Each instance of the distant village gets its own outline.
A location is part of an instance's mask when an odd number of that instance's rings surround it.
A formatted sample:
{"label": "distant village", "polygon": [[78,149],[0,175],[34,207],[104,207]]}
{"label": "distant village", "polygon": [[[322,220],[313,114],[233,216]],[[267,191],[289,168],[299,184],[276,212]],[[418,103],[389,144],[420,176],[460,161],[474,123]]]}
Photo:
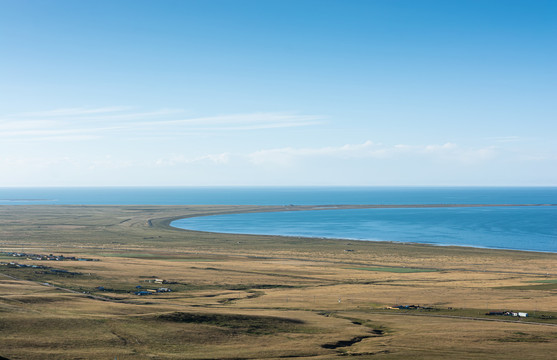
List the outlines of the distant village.
{"label": "distant village", "polygon": [[[529,317],[531,316],[528,313],[524,312],[504,311],[492,311],[485,313],[485,315],[492,316],[510,316],[522,318]],[[434,307],[426,307],[418,305],[397,305],[393,306],[389,306],[384,309],[392,310],[434,310]],[[553,318],[550,316],[541,316],[541,318]],[[453,308],[448,308],[451,309]]]}
{"label": "distant village", "polygon": [[[39,261],[100,261],[97,259],[50,254],[40,254],[20,252],[9,252],[1,251],[0,255],[21,259]],[[56,269],[45,265],[27,264],[23,264],[13,261],[7,262],[0,262],[0,266],[5,266],[9,268],[30,268],[43,270],[42,273],[46,273],[65,276],[72,275],[83,275],[82,273],[69,271],[64,269]]]}
{"label": "distant village", "polygon": [[[43,261],[99,261],[99,259],[85,258],[81,257],[47,254],[40,254],[20,252],[9,252],[1,251],[0,255],[28,260]],[[45,265],[29,264],[24,264],[13,261],[0,261],[0,266],[5,266],[9,268],[20,269],[28,268],[38,270],[43,270],[40,272],[44,274],[65,275],[83,275],[82,273],[69,271],[64,269],[56,269]],[[159,287],[156,289],[145,289],[139,284],[132,293],[139,296],[151,295],[159,293],[173,292],[169,287]],[[160,285],[169,283],[168,281],[161,279],[151,279],[145,281],[148,282]],[[103,286],[98,286],[95,290],[109,292],[114,290],[106,288]]]}
{"label": "distant village", "polygon": [[484,315],[497,316],[506,316],[523,317],[527,317],[529,316],[528,313],[524,312],[503,311],[502,311],[492,311],[487,313]]}
{"label": "distant village", "polygon": [[38,254],[19,252],[0,252],[0,255],[15,257],[20,258],[24,258],[28,260],[49,261],[99,261],[98,259],[86,258],[70,256],[59,255],[47,254]]}
{"label": "distant village", "polygon": [[[163,293],[172,292],[171,288],[165,287],[159,287],[156,289],[146,289],[141,285],[137,285],[132,293],[139,296],[154,295],[152,294]],[[147,280],[146,282],[160,285],[169,283],[168,281],[161,279],[153,279],[151,280]],[[98,286],[95,290],[101,291],[105,291],[110,292],[114,290],[108,289],[103,286]]]}
{"label": "distant village", "polygon": [[22,268],[43,269],[42,273],[48,273],[58,275],[84,275],[78,272],[73,272],[63,269],[56,269],[48,266],[31,264],[22,264],[15,262],[0,262],[0,266],[5,266],[9,268]]}

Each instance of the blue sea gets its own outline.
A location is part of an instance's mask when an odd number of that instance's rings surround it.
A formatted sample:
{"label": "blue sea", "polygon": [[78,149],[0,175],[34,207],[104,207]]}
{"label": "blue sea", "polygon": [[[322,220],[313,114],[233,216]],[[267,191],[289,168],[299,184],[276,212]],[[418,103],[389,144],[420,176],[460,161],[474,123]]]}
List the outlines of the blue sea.
{"label": "blue sea", "polygon": [[[557,252],[557,206],[538,207],[417,208],[334,210],[223,215],[184,219],[173,222],[173,226],[194,230],[218,232],[337,238],[380,241],[412,242],[439,245],[453,245],[534,251]],[[183,205],[206,204],[279,205],[383,204],[557,204],[557,187],[496,187],[448,187],[434,188],[390,187],[312,188],[308,187],[220,188],[201,187],[175,188],[154,188],[0,188],[0,205],[59,204],[102,205]]]}

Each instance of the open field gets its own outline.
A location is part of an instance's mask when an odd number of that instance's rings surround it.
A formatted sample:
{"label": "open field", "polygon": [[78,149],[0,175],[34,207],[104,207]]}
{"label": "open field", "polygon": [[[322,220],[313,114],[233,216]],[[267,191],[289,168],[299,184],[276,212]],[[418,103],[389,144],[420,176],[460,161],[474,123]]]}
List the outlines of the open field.
{"label": "open field", "polygon": [[[281,211],[283,207],[228,206],[0,206],[0,274],[0,358],[21,359],[268,359],[290,358],[329,359],[350,355],[363,359],[551,359],[557,352],[557,254],[345,240],[205,233],[175,229],[167,226],[172,220],[183,217],[249,211]],[[98,261],[50,261],[10,256],[10,252],[61,255]],[[504,311],[529,313],[526,318],[485,314]],[[162,289],[172,290],[140,296],[135,292]],[[407,309],[387,309],[396,305],[417,305]],[[289,210],[306,210],[312,207],[288,207]]]}

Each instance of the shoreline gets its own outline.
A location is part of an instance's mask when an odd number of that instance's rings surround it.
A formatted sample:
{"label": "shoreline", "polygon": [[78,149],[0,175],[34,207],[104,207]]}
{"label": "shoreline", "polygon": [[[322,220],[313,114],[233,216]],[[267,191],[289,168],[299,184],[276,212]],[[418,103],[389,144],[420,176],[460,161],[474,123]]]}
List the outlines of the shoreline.
{"label": "shoreline", "polygon": [[[423,208],[466,208],[489,207],[550,207],[557,206],[557,204],[407,204],[403,205],[377,204],[371,204],[365,205],[292,205],[284,206],[284,209],[261,209],[261,211],[240,211],[198,215],[176,218],[164,223],[170,228],[184,231],[199,232],[211,234],[224,234],[254,236],[273,236],[294,239],[315,239],[339,241],[355,241],[367,243],[379,243],[398,244],[402,245],[409,244],[422,246],[441,247],[458,247],[487,250],[512,251],[516,251],[532,253],[557,254],[557,251],[532,250],[512,248],[494,247],[490,247],[475,245],[452,244],[388,240],[378,240],[357,238],[297,235],[270,234],[235,232],[207,231],[183,228],[172,225],[172,223],[183,219],[206,216],[215,216],[239,214],[279,212],[309,211],[330,210],[383,209],[400,209]],[[260,206],[264,208],[268,206]]]}
{"label": "shoreline", "polygon": [[[156,244],[154,236],[144,236],[142,232],[146,230],[150,233],[161,230],[174,241],[192,241],[200,246],[213,248],[221,246],[228,248],[230,241],[248,241],[253,245],[259,247],[270,246],[274,249],[301,236],[252,234],[208,232],[175,227],[170,224],[177,220],[203,216],[270,212],[335,210],[377,208],[434,208],[475,207],[540,207],[557,206],[557,204],[420,204],[398,205],[394,204],[324,205],[294,205],[290,206],[252,205],[83,205],[68,205],[29,204],[25,205],[0,205],[0,212],[9,215],[4,225],[11,224],[10,218],[18,218],[29,219],[19,223],[25,228],[34,224],[39,225],[32,230],[32,234],[36,231],[47,231],[60,229],[65,230],[54,235],[57,244],[64,238],[64,242],[73,247],[88,240],[97,243],[98,237],[92,238],[91,230],[119,227],[124,233],[118,236],[115,243],[120,243],[121,238],[136,235],[141,237],[133,240],[150,246]],[[557,252],[456,245],[439,245],[428,243],[386,241],[369,241],[338,237],[325,238],[316,236],[313,237],[303,237],[302,247],[336,243],[335,247],[345,241],[354,241],[360,246],[368,246],[393,247],[405,252],[410,247],[423,249],[433,253],[452,251],[458,247],[458,251],[506,252],[554,256]],[[64,219],[63,226],[51,221],[56,218],[71,218],[78,213],[82,214],[71,223]],[[1,246],[22,246],[7,239]],[[75,234],[65,231],[71,229],[73,223],[76,227]],[[98,220],[106,216],[113,217],[98,223]],[[184,233],[185,239],[179,234]],[[52,236],[46,234],[46,239]],[[40,239],[45,239],[44,234]]]}

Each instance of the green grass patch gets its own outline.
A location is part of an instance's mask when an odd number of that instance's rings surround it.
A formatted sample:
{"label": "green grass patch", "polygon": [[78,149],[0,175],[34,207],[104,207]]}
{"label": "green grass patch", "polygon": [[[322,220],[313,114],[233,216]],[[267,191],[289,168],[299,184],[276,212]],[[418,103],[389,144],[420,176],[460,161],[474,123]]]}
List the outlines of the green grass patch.
{"label": "green grass patch", "polygon": [[98,254],[107,257],[114,257],[133,258],[140,258],[157,259],[161,257],[160,255],[145,253],[105,253],[101,254]]}
{"label": "green grass patch", "polygon": [[553,341],[554,337],[545,336],[541,336],[536,334],[532,334],[521,332],[515,332],[511,335],[503,338],[494,339],[495,341],[504,342],[512,342],[510,343],[524,342],[545,343]]}
{"label": "green grass patch", "polygon": [[164,259],[168,261],[185,262],[210,262],[221,261],[223,260],[210,259],[206,259],[184,258],[174,258],[170,259]]}
{"label": "green grass patch", "polygon": [[355,267],[353,268],[347,268],[350,269],[354,270],[375,271],[385,272],[400,273],[410,273],[431,272],[435,272],[439,270],[435,269],[427,269],[417,268],[395,267]]}
{"label": "green grass patch", "polygon": [[179,256],[165,255],[154,254],[144,253],[104,253],[106,254],[101,254],[102,256],[111,257],[134,258],[150,260],[163,260],[167,261],[188,262],[208,262],[219,261],[221,260],[202,258],[180,258]]}
{"label": "green grass patch", "polygon": [[542,283],[557,284],[557,279],[548,279],[546,280],[539,280],[529,281],[532,283]]}
{"label": "green grass patch", "polygon": [[533,285],[520,285],[514,286],[496,287],[496,289],[509,290],[557,290],[557,283],[541,283],[543,284]]}

